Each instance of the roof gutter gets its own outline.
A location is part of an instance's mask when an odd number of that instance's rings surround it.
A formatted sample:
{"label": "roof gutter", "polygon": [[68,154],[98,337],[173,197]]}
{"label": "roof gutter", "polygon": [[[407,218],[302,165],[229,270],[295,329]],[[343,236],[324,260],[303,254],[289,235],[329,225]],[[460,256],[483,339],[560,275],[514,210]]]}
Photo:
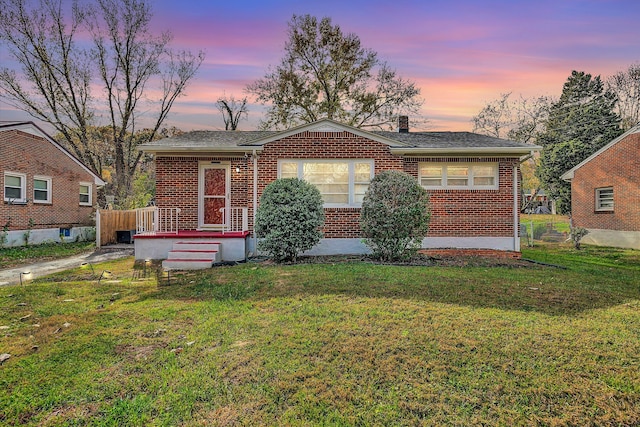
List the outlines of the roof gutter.
{"label": "roof gutter", "polygon": [[203,155],[210,155],[219,153],[222,154],[250,154],[255,151],[262,151],[263,147],[259,146],[253,147],[241,147],[237,146],[233,147],[174,147],[138,146],[137,149],[146,153],[153,154],[162,154],[176,156],[193,156],[194,154]]}
{"label": "roof gutter", "polygon": [[390,150],[392,154],[401,155],[431,155],[435,154],[476,155],[481,155],[485,156],[490,155],[517,155],[530,154],[541,149],[539,146],[530,146],[526,147],[467,147],[445,148],[404,147],[391,147]]}

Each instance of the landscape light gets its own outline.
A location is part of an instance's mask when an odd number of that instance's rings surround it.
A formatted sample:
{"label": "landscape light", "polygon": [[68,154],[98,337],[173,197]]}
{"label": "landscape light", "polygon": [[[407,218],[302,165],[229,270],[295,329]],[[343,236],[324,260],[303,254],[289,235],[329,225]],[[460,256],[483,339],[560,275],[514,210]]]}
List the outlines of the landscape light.
{"label": "landscape light", "polygon": [[98,280],[98,284],[100,284],[100,282],[103,278],[107,278],[111,277],[111,271],[107,270],[103,270]]}
{"label": "landscape light", "polygon": [[93,265],[89,262],[83,262],[81,265],[83,268],[88,266],[90,267],[92,271],[92,275],[96,276],[95,275],[95,271]]}
{"label": "landscape light", "polygon": [[23,285],[23,279],[25,283],[26,282],[32,278],[32,273],[29,271],[25,272],[21,272],[20,275],[20,285]]}

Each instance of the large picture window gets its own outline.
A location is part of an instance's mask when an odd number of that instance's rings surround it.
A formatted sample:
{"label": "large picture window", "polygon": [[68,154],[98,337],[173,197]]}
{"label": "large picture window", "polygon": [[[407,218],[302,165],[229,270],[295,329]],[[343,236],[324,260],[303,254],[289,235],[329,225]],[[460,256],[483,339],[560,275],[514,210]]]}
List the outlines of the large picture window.
{"label": "large picture window", "polygon": [[360,206],[373,176],[374,169],[373,160],[280,160],[279,165],[279,178],[297,178],[302,179],[316,186],[319,190],[326,206]]}
{"label": "large picture window", "polygon": [[26,176],[25,174],[10,172],[4,172],[4,201],[11,203],[26,203]]}
{"label": "large picture window", "polygon": [[419,181],[422,186],[427,189],[441,189],[445,188],[458,189],[498,189],[498,164],[494,163],[436,163],[424,162],[419,164]]}
{"label": "large picture window", "polygon": [[596,188],[596,211],[614,211],[614,196],[613,187],[607,187],[603,188]]}
{"label": "large picture window", "polygon": [[33,201],[35,203],[51,203],[51,183],[52,181],[50,177],[34,176]]}

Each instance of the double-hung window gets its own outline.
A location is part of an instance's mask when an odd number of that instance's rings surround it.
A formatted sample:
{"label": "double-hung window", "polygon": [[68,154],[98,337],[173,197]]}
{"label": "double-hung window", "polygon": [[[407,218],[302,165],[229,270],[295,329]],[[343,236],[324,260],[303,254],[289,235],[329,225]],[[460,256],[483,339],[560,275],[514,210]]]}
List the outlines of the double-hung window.
{"label": "double-hung window", "polygon": [[92,184],[86,183],[81,182],[79,188],[79,204],[83,206],[92,206]]}
{"label": "double-hung window", "polygon": [[419,164],[419,181],[422,186],[427,189],[498,189],[498,163],[438,163],[424,162]]}
{"label": "double-hung window", "polygon": [[326,207],[360,207],[374,172],[374,165],[373,160],[317,160],[295,159],[293,160],[279,160],[279,178],[297,178],[302,179],[318,188],[323,198]]}
{"label": "double-hung window", "polygon": [[52,181],[50,177],[39,176],[35,176],[33,183],[33,203],[51,203]]}
{"label": "double-hung window", "polygon": [[4,172],[4,201],[11,203],[26,203],[26,176],[25,174],[10,172]]}
{"label": "double-hung window", "polygon": [[596,194],[596,211],[614,211],[614,196],[613,187],[605,187],[603,188],[598,188],[595,190]]}

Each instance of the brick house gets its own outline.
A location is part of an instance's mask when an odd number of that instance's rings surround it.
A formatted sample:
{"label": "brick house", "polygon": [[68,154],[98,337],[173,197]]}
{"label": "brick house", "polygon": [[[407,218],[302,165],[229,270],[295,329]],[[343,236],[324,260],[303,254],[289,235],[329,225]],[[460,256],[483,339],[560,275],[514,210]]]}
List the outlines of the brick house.
{"label": "brick house", "polygon": [[564,174],[562,178],[571,182],[572,217],[573,225],[586,228],[591,232],[583,239],[583,243],[640,249],[640,123],[622,135],[615,139],[579,164]]}
{"label": "brick house", "polygon": [[[93,234],[93,217],[97,186],[105,185],[102,179],[67,151],[45,132],[32,122],[0,122],[0,180],[3,190],[3,201],[0,205],[0,231],[3,235],[5,246],[17,246],[25,244],[25,231],[30,230],[28,243],[33,244],[48,241],[74,241],[78,239],[90,238]],[[2,231],[8,225],[8,232]]]}
{"label": "brick house", "polygon": [[[266,185],[280,177],[300,177],[319,187],[325,202],[324,238],[309,254],[349,254],[366,252],[359,230],[360,205],[371,178],[381,171],[390,169],[401,170],[415,177],[430,193],[432,213],[430,229],[422,244],[427,249],[448,249],[519,254],[519,165],[523,156],[529,155],[540,147],[466,132],[409,132],[407,116],[401,116],[398,132],[371,132],[341,124],[327,119],[283,131],[195,131],[142,145],[139,149],[154,155],[156,170],[156,203],[159,209],[175,209],[179,214],[178,237],[172,239],[165,233],[152,232],[136,235],[136,259],[165,259],[172,256],[170,247],[175,241],[206,236],[214,240],[224,239],[235,232],[246,238],[245,250],[252,252],[256,241],[252,238],[253,212]],[[224,255],[223,259],[241,259],[247,254]],[[244,223],[241,227],[234,225],[239,221]]]}

